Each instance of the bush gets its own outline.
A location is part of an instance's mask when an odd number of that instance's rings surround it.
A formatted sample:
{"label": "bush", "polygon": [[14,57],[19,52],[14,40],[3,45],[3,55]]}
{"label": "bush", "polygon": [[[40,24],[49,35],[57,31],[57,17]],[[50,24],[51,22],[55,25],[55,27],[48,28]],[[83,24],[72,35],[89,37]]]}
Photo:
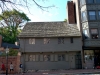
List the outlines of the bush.
{"label": "bush", "polygon": [[[18,52],[18,51],[13,49],[9,49],[9,51],[8,55],[11,56],[17,56]],[[6,52],[2,52],[0,56],[6,56]]]}

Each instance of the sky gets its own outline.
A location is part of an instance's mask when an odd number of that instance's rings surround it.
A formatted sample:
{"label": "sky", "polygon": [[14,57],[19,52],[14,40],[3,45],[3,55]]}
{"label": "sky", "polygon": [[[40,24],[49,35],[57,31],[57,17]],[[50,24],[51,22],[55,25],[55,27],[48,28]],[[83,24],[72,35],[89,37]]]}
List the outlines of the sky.
{"label": "sky", "polygon": [[20,8],[25,14],[26,12],[26,15],[30,18],[32,22],[43,22],[58,21],[64,21],[64,19],[67,19],[67,11],[66,7],[67,3],[68,0],[43,0],[45,1],[39,0],[35,0],[42,6],[52,6],[52,5],[56,6],[51,8],[45,9],[47,11],[44,11],[40,9],[34,4],[33,5],[33,1],[32,3],[30,0],[27,0],[31,2],[28,3],[31,4],[27,6],[29,6],[29,10],[26,8]]}

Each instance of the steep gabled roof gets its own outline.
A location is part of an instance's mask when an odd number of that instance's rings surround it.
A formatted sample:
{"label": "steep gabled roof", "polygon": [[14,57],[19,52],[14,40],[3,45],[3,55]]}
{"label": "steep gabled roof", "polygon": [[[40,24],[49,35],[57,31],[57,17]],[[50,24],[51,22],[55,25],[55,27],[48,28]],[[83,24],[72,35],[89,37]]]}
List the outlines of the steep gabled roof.
{"label": "steep gabled roof", "polygon": [[19,35],[18,37],[75,37],[79,36],[77,37],[81,36],[81,35],[77,27],[77,25],[73,24],[74,25],[69,25],[65,22],[28,22],[24,27],[22,31]]}

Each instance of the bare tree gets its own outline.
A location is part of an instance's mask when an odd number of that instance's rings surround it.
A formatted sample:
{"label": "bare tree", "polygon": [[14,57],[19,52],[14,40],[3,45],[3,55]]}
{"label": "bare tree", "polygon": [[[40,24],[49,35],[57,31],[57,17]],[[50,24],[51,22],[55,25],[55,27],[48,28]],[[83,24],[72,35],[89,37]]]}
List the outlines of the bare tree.
{"label": "bare tree", "polygon": [[[54,7],[54,5],[48,6],[43,6],[39,4],[36,0],[0,0],[0,8],[2,12],[6,10],[15,9],[19,9],[18,6],[26,7],[29,11],[29,6],[28,8],[29,4],[29,1],[31,1],[39,8],[44,11],[45,10],[49,8]],[[41,0],[39,1],[43,1],[43,2],[47,0]]]}

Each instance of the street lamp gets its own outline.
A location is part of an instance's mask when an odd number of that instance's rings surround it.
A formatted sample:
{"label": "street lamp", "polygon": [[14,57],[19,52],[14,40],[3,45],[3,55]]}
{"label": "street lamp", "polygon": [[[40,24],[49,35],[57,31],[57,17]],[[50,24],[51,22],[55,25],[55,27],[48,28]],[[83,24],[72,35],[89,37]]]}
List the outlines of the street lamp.
{"label": "street lamp", "polygon": [[5,49],[6,53],[6,75],[8,75],[8,58],[9,48],[8,47]]}

